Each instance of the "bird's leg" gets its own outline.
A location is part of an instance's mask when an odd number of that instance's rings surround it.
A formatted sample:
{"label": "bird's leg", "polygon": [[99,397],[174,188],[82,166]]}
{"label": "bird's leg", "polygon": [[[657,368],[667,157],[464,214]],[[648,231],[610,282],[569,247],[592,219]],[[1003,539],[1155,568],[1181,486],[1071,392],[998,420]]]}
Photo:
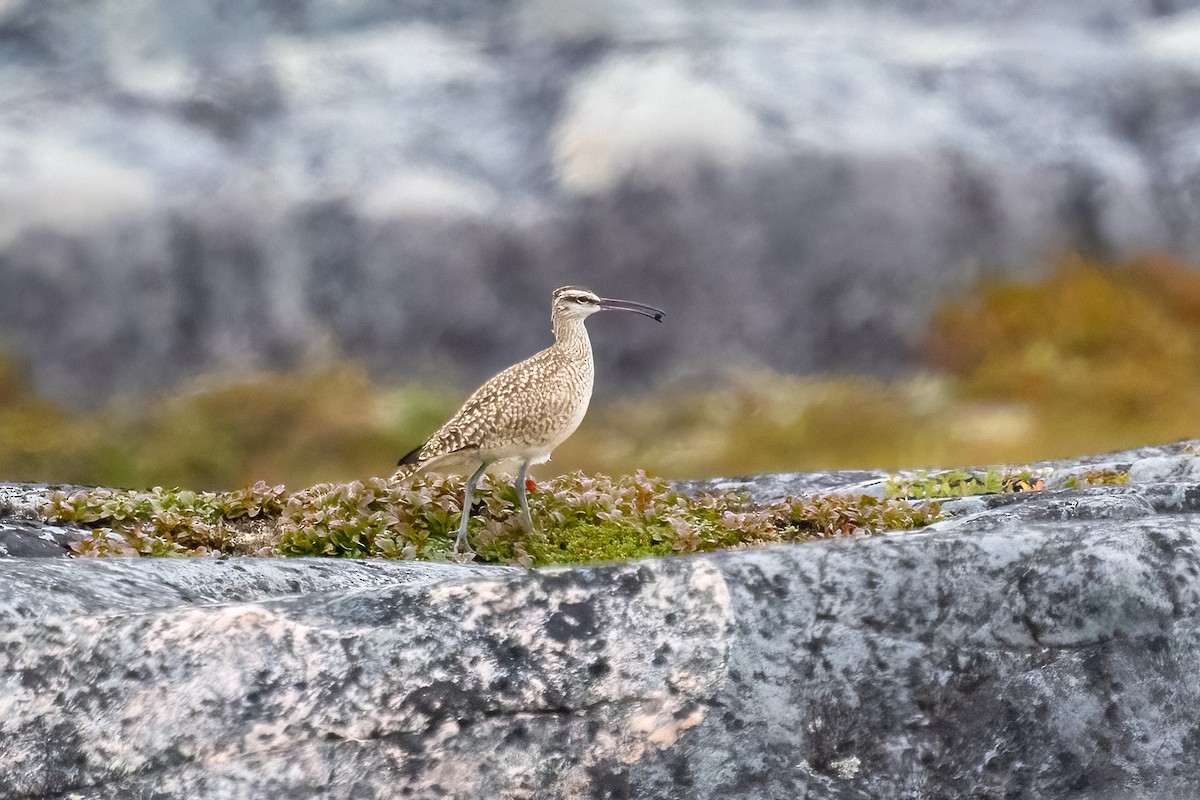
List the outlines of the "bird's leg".
{"label": "bird's leg", "polygon": [[483,461],[468,480],[465,487],[461,521],[454,548],[457,553],[470,552],[467,537],[467,528],[472,509],[474,489],[478,481],[484,472],[487,464]]}
{"label": "bird's leg", "polygon": [[517,492],[519,503],[522,523],[527,530],[533,532],[533,527],[527,499],[526,480],[526,474],[530,462],[527,460],[521,463],[514,486]]}

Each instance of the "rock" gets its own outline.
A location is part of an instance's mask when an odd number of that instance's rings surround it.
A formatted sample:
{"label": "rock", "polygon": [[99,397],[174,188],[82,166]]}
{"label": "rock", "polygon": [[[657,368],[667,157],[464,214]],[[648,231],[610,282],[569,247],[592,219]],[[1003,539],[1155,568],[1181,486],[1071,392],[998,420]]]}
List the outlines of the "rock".
{"label": "rock", "polygon": [[70,545],[74,542],[83,539],[83,534],[79,528],[52,525],[24,520],[0,519],[0,558],[13,557],[43,557],[66,556],[70,554]]}
{"label": "rock", "polygon": [[[180,582],[177,561],[52,562],[103,598],[90,608],[50,592],[14,612],[11,597],[47,575],[32,561],[1,562],[4,619],[0,627],[0,717],[6,753],[0,797],[280,798],[385,796],[754,798],[779,797],[1184,797],[1200,789],[1194,713],[1200,660],[1200,526],[1191,518],[1026,524],[830,542],[580,569],[459,576],[407,585],[375,579],[356,589],[310,584],[295,597],[247,600],[216,585],[199,597],[163,590],[165,584],[199,586],[200,572]],[[279,564],[247,559],[235,567],[252,576]],[[197,560],[198,569],[232,570],[230,562]]]}
{"label": "rock", "polygon": [[[979,467],[967,471],[982,473],[991,470],[1000,472],[1028,470],[1047,487],[1057,489],[1072,485],[1090,473],[1109,471],[1128,474],[1133,493],[1158,498],[1164,487],[1187,483],[1200,483],[1200,440],[1187,440],[1164,445],[1143,447],[1126,451],[1079,457],[1074,459],[1036,462],[1026,465]],[[884,496],[886,483],[893,477],[900,481],[939,471],[930,470],[871,471],[837,471],[806,473],[785,473],[677,482],[681,490],[693,492],[714,492],[731,491],[743,493],[755,503],[771,503],[796,494],[836,492]],[[954,501],[979,510],[1001,504],[1041,501],[1047,494],[1019,492],[969,497]],[[1119,493],[1121,487],[1107,487]],[[1073,496],[1086,497],[1084,492]]]}
{"label": "rock", "polygon": [[283,367],[340,354],[362,360],[378,375],[409,377],[432,364],[456,363],[469,386],[546,343],[547,293],[570,281],[668,306],[673,323],[658,330],[612,327],[596,355],[607,386],[635,384],[689,362],[699,366],[748,360],[789,372],[870,370],[890,374],[914,357],[931,308],[1001,266],[1023,279],[1064,249],[1118,257],[1153,249],[1200,259],[1200,66],[1195,3],[1046,0],[1036,3],[695,3],[513,2],[234,0],[182,3],[165,0],[0,0],[0,338],[28,368],[38,389],[59,399],[97,404],[112,394],[171,385],[203,371]]}
{"label": "rock", "polygon": [[36,521],[40,519],[38,508],[52,491],[74,491],[88,488],[75,485],[48,485],[28,483],[0,483],[0,518],[14,518],[30,521]]}
{"label": "rock", "polygon": [[[359,797],[700,798],[1189,798],[1200,792],[1200,515],[1200,486],[1191,481],[1194,443],[1046,465],[1048,478],[1093,465],[1135,465],[1148,481],[977,497],[958,516],[922,531],[578,568],[522,570],[451,565],[299,559],[5,559],[0,569],[0,798],[355,798]],[[830,483],[829,474],[742,481],[767,487]]]}
{"label": "rock", "polygon": [[36,620],[45,615],[76,615],[130,613],[232,602],[251,602],[281,597],[383,586],[414,585],[467,577],[521,572],[518,568],[420,562],[360,561],[329,559],[207,559],[195,558],[163,559],[87,558],[49,563],[14,560],[5,561],[4,574],[9,587],[0,601],[0,613],[8,623],[16,619]]}
{"label": "rock", "polygon": [[56,490],[72,490],[82,488],[74,486],[51,486],[23,483],[0,484],[0,558],[35,557],[59,557],[70,555],[70,545],[84,537],[86,533],[78,527],[46,524],[38,514],[38,507],[50,492]]}
{"label": "rock", "polygon": [[1200,460],[1193,454],[1151,457],[1140,459],[1131,464],[1129,470],[1131,483],[1174,482],[1200,482]]}
{"label": "rock", "polygon": [[731,478],[721,478],[676,482],[680,489],[690,493],[713,493],[732,492],[744,494],[754,502],[765,504],[793,496],[815,493],[846,491],[847,487],[880,485],[887,480],[890,473],[881,470],[871,471],[852,470],[804,473],[790,473],[764,474]]}

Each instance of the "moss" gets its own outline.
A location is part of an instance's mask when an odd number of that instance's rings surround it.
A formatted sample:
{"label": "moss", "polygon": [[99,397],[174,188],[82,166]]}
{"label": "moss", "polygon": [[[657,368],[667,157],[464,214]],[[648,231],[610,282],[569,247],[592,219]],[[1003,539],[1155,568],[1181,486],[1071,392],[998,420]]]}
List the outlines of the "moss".
{"label": "moss", "polygon": [[671,529],[660,525],[639,525],[579,520],[571,524],[547,528],[530,535],[511,525],[491,527],[477,534],[476,549],[480,559],[487,562],[520,564],[526,566],[563,565],[627,560],[641,557],[669,555],[673,552]]}
{"label": "moss", "polygon": [[[458,477],[419,475],[398,481],[381,479],[317,485],[295,493],[262,482],[235,492],[211,493],[156,488],[146,493],[99,489],[51,495],[41,512],[48,521],[81,524],[93,531],[75,550],[81,555],[191,555],[236,554],[357,557],[442,560],[455,558],[452,549],[459,521],[463,481]],[[641,473],[616,478],[575,473],[550,480],[529,494],[535,532],[525,531],[518,522],[515,492],[506,482],[482,481],[478,494],[479,506],[470,523],[470,537],[480,561],[531,566],[587,563],[915,528],[931,523],[941,516],[937,503],[912,504],[902,500],[836,495],[791,498],[771,505],[757,505],[736,494],[689,496],[675,491],[667,481]]]}
{"label": "moss", "polygon": [[989,470],[985,472],[973,472],[962,470],[955,470],[936,472],[919,472],[912,476],[892,476],[885,485],[885,496],[893,498],[948,498],[974,495],[1024,491],[1036,491],[1044,488],[1044,481],[1030,469],[1011,471]]}
{"label": "moss", "polygon": [[1129,483],[1129,472],[1111,469],[1102,469],[1089,471],[1081,474],[1069,476],[1063,484],[1065,488],[1073,488],[1081,486],[1116,485],[1124,485]]}

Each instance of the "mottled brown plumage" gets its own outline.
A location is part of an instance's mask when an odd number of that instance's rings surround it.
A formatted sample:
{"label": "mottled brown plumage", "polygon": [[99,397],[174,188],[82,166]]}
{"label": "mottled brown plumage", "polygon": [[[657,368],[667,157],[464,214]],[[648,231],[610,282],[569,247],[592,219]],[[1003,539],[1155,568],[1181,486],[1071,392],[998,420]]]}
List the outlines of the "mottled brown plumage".
{"label": "mottled brown plumage", "polygon": [[550,347],[492,377],[469,397],[460,410],[422,445],[400,459],[398,477],[420,469],[469,474],[456,549],[464,550],[472,495],[476,482],[486,469],[502,463],[519,463],[516,487],[524,523],[532,528],[525,492],[525,476],[529,464],[547,461],[552,451],[575,431],[586,413],[593,388],[594,370],[591,345],[583,320],[599,310],[627,310],[663,320],[662,310],[632,302],[603,298],[586,289],[571,286],[554,291],[551,319],[556,342]]}

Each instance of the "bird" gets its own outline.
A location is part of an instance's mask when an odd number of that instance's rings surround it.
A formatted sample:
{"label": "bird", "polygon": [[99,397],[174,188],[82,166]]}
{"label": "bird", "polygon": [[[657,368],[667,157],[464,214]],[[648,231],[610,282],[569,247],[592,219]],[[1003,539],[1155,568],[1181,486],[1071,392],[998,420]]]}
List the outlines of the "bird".
{"label": "bird", "polygon": [[425,470],[451,474],[469,474],[465,487],[461,519],[454,547],[456,553],[469,553],[467,530],[476,485],[487,469],[504,464],[519,464],[514,484],[519,502],[521,522],[528,531],[533,529],[526,492],[526,474],[530,465],[548,461],[552,451],[574,432],[586,414],[593,390],[594,366],[591,343],[583,321],[596,312],[625,311],[645,315],[662,323],[666,312],[638,302],[602,297],[587,288],[566,285],[553,291],[551,316],[554,344],[495,375],[472,393],[456,413],[421,445],[400,458],[394,480]]}

